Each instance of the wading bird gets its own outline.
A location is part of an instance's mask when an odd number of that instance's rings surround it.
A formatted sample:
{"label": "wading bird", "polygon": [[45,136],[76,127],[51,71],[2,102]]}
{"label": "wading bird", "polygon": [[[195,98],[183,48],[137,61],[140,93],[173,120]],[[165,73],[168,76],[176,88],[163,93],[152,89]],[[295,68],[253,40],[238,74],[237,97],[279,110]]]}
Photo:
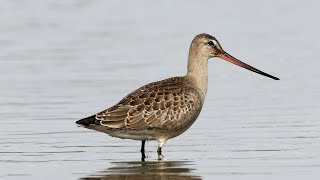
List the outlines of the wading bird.
{"label": "wading bird", "polygon": [[199,34],[192,40],[189,51],[187,71],[185,76],[174,77],[148,84],[130,93],[126,96],[117,104],[103,111],[89,117],[76,121],[77,124],[86,128],[106,133],[111,136],[126,139],[130,139],[142,141],[141,147],[142,161],[145,159],[145,144],[146,140],[158,140],[158,159],[162,159],[162,147],[167,140],[178,136],[184,132],[194,123],[201,111],[206,95],[208,84],[208,59],[217,57],[244,68],[278,81],[280,79],[261,71],[235,58],[223,50],[216,38],[208,34]]}

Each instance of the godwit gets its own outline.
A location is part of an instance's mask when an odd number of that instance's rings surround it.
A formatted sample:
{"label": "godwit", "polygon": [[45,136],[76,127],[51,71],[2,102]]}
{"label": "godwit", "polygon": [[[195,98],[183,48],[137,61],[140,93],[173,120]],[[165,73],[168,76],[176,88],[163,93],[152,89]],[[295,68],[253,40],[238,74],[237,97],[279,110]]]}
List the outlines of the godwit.
{"label": "godwit", "polygon": [[280,79],[261,71],[249,65],[244,63],[225,52],[216,38],[208,34],[200,34],[195,37],[191,43],[189,51],[187,72],[185,76],[174,77],[148,84],[130,93],[126,96],[117,104],[103,111],[89,117],[80,120],[75,123],[86,128],[106,133],[111,136],[125,139],[142,140],[141,148],[142,158],[143,162],[145,158],[145,140],[158,140],[158,159],[162,159],[162,147],[166,141],[181,134],[189,128],[196,120],[202,108],[207,90],[208,80],[208,59],[217,57],[249,70],[276,80]]}

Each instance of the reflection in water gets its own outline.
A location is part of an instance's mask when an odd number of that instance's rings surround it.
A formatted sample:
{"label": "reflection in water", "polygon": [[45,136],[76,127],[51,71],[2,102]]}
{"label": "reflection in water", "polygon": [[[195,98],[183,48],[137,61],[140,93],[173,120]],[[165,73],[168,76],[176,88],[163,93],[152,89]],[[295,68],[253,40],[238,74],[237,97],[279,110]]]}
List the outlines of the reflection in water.
{"label": "reflection in water", "polygon": [[132,162],[112,162],[116,166],[111,167],[104,171],[100,172],[95,175],[88,176],[80,179],[83,180],[93,180],[120,179],[133,180],[138,179],[136,180],[147,179],[168,179],[172,180],[193,179],[199,180],[201,177],[192,174],[192,170],[186,166],[192,165],[190,161],[166,161],[168,162],[163,161],[147,162],[134,161]]}

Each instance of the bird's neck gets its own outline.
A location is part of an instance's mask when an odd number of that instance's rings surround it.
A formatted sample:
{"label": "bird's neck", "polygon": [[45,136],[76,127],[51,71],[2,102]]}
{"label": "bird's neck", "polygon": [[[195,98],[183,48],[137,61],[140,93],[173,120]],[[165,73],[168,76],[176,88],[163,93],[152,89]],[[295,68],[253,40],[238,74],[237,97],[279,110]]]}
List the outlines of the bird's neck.
{"label": "bird's neck", "polygon": [[208,59],[210,58],[203,56],[202,56],[199,54],[189,54],[188,61],[188,70],[186,75],[186,79],[190,82],[190,85],[198,90],[201,95],[201,98],[204,100],[207,90],[208,86]]}

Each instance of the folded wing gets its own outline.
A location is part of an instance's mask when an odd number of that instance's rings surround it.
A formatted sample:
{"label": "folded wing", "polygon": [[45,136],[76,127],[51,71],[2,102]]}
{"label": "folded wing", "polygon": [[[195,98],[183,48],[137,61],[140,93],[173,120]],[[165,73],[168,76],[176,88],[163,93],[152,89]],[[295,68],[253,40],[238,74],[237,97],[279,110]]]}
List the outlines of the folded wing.
{"label": "folded wing", "polygon": [[189,121],[185,121],[186,117],[190,115],[193,110],[194,112],[201,102],[196,101],[198,100],[200,95],[197,91],[181,84],[169,81],[169,83],[158,86],[159,82],[157,83],[150,84],[131,93],[122,100],[116,105],[106,110],[96,114],[96,119],[99,120],[101,125],[113,128],[143,129],[150,128],[173,129],[178,128],[185,125]]}

